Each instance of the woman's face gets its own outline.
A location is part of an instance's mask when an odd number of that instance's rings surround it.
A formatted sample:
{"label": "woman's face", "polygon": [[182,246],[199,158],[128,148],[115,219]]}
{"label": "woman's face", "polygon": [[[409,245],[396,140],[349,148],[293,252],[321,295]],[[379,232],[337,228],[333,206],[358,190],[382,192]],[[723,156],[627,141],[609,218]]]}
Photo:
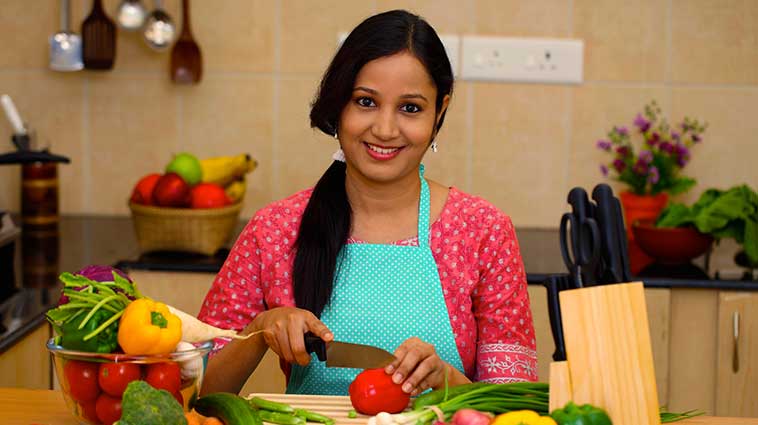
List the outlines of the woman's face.
{"label": "woman's face", "polygon": [[376,59],[363,66],[356,78],[351,99],[341,113],[338,135],[347,160],[347,164],[365,178],[377,182],[391,182],[415,173],[428,147],[439,117],[449,103],[449,96],[445,96],[441,110],[435,112],[437,90],[426,69],[416,57],[406,51],[393,55]]}

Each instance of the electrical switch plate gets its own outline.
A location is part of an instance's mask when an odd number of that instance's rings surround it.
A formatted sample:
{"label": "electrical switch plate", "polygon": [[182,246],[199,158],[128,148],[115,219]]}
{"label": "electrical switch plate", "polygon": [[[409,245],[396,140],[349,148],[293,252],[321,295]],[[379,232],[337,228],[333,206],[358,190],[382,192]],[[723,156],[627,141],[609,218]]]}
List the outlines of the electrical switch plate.
{"label": "electrical switch plate", "polygon": [[[458,35],[448,34],[441,34],[440,37],[452,67],[454,76],[460,75],[460,38]],[[337,43],[339,47],[342,44],[349,34],[348,32],[338,32]]]}
{"label": "electrical switch plate", "polygon": [[465,80],[560,83],[581,83],[583,79],[583,50],[584,44],[582,40],[566,39],[491,37],[479,36],[463,36],[462,41],[462,62],[461,77]]}

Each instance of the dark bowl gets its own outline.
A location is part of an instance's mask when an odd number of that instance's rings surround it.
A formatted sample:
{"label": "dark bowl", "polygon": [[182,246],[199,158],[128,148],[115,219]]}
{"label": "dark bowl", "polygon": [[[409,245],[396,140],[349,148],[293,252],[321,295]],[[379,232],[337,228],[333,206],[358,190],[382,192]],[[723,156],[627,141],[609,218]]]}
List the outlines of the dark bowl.
{"label": "dark bowl", "polygon": [[659,263],[666,264],[683,264],[704,254],[711,246],[713,242],[713,236],[701,233],[692,227],[662,228],[655,227],[655,221],[648,219],[635,221],[632,226],[634,240],[643,251]]}

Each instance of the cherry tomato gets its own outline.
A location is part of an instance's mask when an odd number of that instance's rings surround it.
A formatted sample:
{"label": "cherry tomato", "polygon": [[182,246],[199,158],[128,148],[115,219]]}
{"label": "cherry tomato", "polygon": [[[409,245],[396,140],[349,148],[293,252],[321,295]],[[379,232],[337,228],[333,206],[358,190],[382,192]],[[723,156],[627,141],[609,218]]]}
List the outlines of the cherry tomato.
{"label": "cherry tomato", "polygon": [[84,403],[95,400],[101,392],[98,386],[98,364],[84,361],[69,360],[64,367],[64,375],[69,387],[69,393],[74,400]]}
{"label": "cherry tomato", "polygon": [[102,363],[99,368],[98,381],[99,385],[104,392],[112,396],[120,398],[129,382],[141,379],[141,370],[139,364],[127,363]]}
{"label": "cherry tomato", "polygon": [[349,393],[351,402],[354,408],[359,412],[368,415],[375,415],[381,412],[398,413],[404,410],[408,405],[410,398],[410,394],[403,392],[401,385],[395,384],[392,380],[391,375],[386,374],[383,368],[365,370],[356,376],[356,377],[349,387]]}
{"label": "cherry tomato", "polygon": [[163,362],[161,363],[155,363],[148,365],[145,381],[156,389],[164,389],[173,394],[174,393],[179,391],[181,384],[181,371],[179,365],[174,362]]}
{"label": "cherry tomato", "polygon": [[91,422],[96,423],[100,422],[97,416],[96,409],[96,401],[92,401],[87,403],[80,403],[80,413],[82,417]]}
{"label": "cherry tomato", "polygon": [[98,398],[96,402],[96,410],[97,418],[105,425],[111,425],[120,419],[122,411],[122,404],[120,398],[113,397],[107,394],[103,393]]}

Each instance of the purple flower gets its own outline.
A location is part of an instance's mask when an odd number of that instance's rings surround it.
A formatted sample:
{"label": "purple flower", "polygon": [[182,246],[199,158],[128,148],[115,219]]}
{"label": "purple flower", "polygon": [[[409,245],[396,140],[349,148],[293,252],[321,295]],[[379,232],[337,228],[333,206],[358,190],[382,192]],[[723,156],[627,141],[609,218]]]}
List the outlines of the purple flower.
{"label": "purple flower", "polygon": [[698,143],[702,141],[702,139],[698,134],[694,134],[693,133],[692,138],[693,143]]}
{"label": "purple flower", "polygon": [[673,131],[671,133],[671,138],[674,140],[679,141],[681,137],[680,134],[680,133]]}
{"label": "purple flower", "polygon": [[630,152],[629,148],[626,146],[618,146],[616,149],[617,154],[622,158],[628,156]]}
{"label": "purple flower", "polygon": [[679,156],[689,156],[690,153],[688,148],[682,144],[678,143],[677,143],[673,148],[674,153]]}
{"label": "purple flower", "polygon": [[658,132],[653,132],[649,139],[647,137],[646,142],[647,144],[652,147],[659,143],[660,141],[660,136]]}
{"label": "purple flower", "polygon": [[641,150],[639,154],[639,160],[645,162],[646,164],[650,164],[653,160],[653,153],[649,150]]}
{"label": "purple flower", "polygon": [[618,173],[622,173],[626,167],[626,165],[624,161],[620,159],[615,159],[612,164],[614,168]]}
{"label": "purple flower", "polygon": [[624,136],[628,136],[628,130],[626,127],[622,126],[623,127],[614,127],[614,131],[618,134]]}
{"label": "purple flower", "polygon": [[674,148],[672,144],[668,142],[665,141],[660,144],[660,150],[664,152],[671,153],[673,152]]}
{"label": "purple flower", "polygon": [[637,174],[639,175],[643,175],[647,174],[648,170],[648,163],[641,159],[639,159],[635,164],[633,167],[633,171]]}
{"label": "purple flower", "polygon": [[609,141],[605,140],[598,140],[596,144],[597,148],[607,151],[610,151],[611,149],[611,144]]}
{"label": "purple flower", "polygon": [[605,165],[601,165],[600,168],[601,172],[604,177],[607,177],[609,172],[609,170],[607,166]]}
{"label": "purple flower", "polygon": [[651,166],[649,170],[649,175],[648,173],[647,181],[652,184],[656,184],[659,181],[660,177],[659,172],[657,167],[653,166]]}
{"label": "purple flower", "polygon": [[651,124],[649,120],[645,119],[640,113],[638,113],[634,121],[634,125],[638,127],[642,133],[649,129]]}

